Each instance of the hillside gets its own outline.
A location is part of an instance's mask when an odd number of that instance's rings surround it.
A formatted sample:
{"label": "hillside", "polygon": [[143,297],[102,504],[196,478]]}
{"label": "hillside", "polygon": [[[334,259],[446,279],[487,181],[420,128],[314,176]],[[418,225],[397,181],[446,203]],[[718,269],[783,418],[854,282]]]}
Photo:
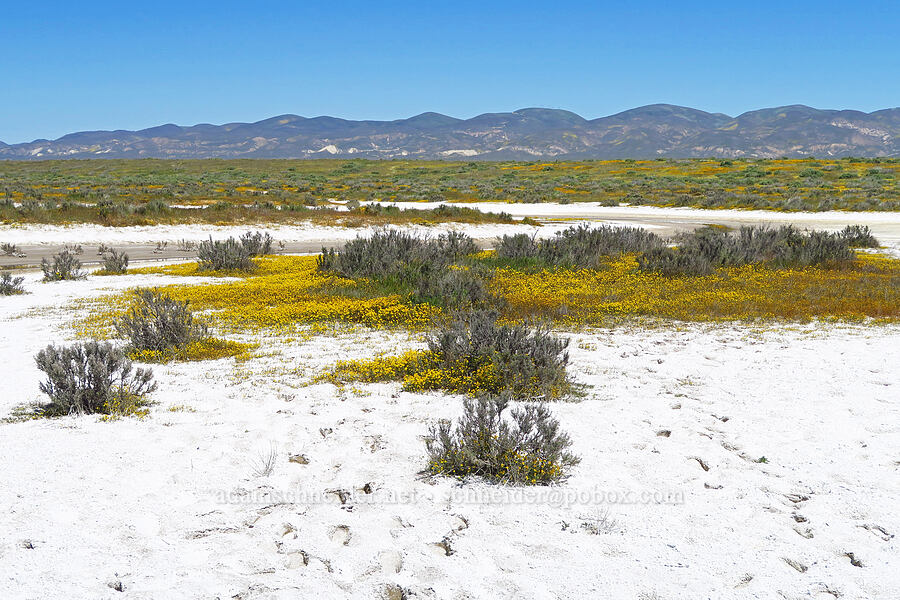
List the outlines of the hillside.
{"label": "hillside", "polygon": [[868,113],[849,110],[820,110],[800,105],[754,110],[736,117],[659,103],[592,120],[564,110],[529,108],[507,113],[488,113],[464,120],[430,112],[396,121],[354,121],[325,116],[310,118],[287,114],[252,123],[202,124],[186,127],[170,124],[137,131],[93,131],[68,134],[58,139],[8,145],[0,142],[0,159],[21,160],[60,158],[310,158],[349,157],[379,159],[460,159],[499,160],[685,157],[767,158],[813,156],[824,157],[860,156],[877,157],[900,157],[900,107]]}

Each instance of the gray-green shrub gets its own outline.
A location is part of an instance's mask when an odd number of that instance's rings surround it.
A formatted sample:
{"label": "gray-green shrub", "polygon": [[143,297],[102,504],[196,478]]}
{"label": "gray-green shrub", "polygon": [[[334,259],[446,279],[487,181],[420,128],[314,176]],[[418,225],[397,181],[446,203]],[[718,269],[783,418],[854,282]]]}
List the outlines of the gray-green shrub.
{"label": "gray-green shrub", "polygon": [[241,236],[239,241],[251,257],[271,254],[271,249],[273,240],[270,234],[257,231],[255,232],[248,232]]}
{"label": "gray-green shrub", "polygon": [[67,249],[53,256],[52,262],[43,257],[41,266],[44,276],[44,281],[76,280],[85,278],[86,274],[81,270],[82,264],[73,252]]}
{"label": "gray-green shrub", "polygon": [[232,237],[221,241],[215,241],[211,238],[200,243],[198,249],[199,270],[237,270],[246,271],[253,270],[255,266],[251,259],[250,253],[247,247],[239,241]]}
{"label": "gray-green shrub", "polygon": [[850,263],[854,257],[849,241],[843,234],[814,231],[802,231],[790,225],[776,228],[761,226],[745,226],[736,231],[707,227],[679,237],[675,248],[654,249],[638,257],[639,268],[645,271],[657,272],[668,275],[682,274],[693,275],[704,275],[719,267],[727,267],[761,263],[776,268],[791,268],[811,266],[840,267]]}
{"label": "gray-green shrub", "polygon": [[568,435],[561,431],[557,420],[553,418],[548,407],[541,404],[527,404],[511,409],[511,420],[503,419],[503,413],[507,406],[507,400],[496,396],[484,396],[477,398],[465,398],[463,406],[463,414],[455,425],[445,420],[432,427],[426,440],[426,448],[429,457],[428,470],[431,474],[458,477],[478,476],[492,482],[515,485],[548,484],[565,478],[571,468],[580,462],[579,458],[568,451],[571,441]]}
{"label": "gray-green shrub", "polygon": [[113,412],[115,406],[134,405],[144,402],[145,396],[156,389],[152,370],[139,368],[135,369],[123,351],[109,343],[92,341],[65,347],[48,346],[37,354],[35,358],[38,368],[46,374],[47,380],[40,383],[40,390],[50,397],[50,403],[43,407],[42,413],[48,416],[64,415],[72,413],[84,414]]}
{"label": "gray-green shrub", "polygon": [[627,253],[640,253],[649,251],[663,246],[662,240],[655,234],[640,228],[626,227],[615,227],[604,225],[593,227],[582,224],[557,233],[553,238],[538,240],[526,234],[519,234],[502,238],[496,249],[496,257],[516,260],[527,259],[535,259],[546,265],[590,268],[598,266],[603,257]]}
{"label": "gray-green shrub", "polygon": [[109,247],[102,255],[103,265],[103,271],[112,274],[126,274],[129,262],[129,255],[123,251],[119,252]]}
{"label": "gray-green shrub", "polygon": [[0,273],[0,295],[6,296],[13,295],[24,294],[25,291],[21,284],[24,282],[24,277],[13,277],[11,273],[7,272]]}
{"label": "gray-green shrub", "polygon": [[880,246],[879,241],[874,236],[868,226],[854,225],[848,225],[839,233],[848,243],[851,247],[868,248],[876,248]]}
{"label": "gray-green shrub", "polygon": [[143,289],[136,291],[136,304],[114,324],[119,336],[128,339],[130,347],[135,350],[160,351],[182,348],[195,341],[202,340],[208,336],[208,329],[205,324],[195,319],[186,301],[180,301],[151,290]]}
{"label": "gray-green shrub", "polygon": [[506,395],[517,400],[554,400],[567,395],[571,388],[566,372],[569,356],[567,350],[569,339],[556,337],[543,327],[529,328],[523,324],[501,325],[497,323],[498,313],[491,310],[472,310],[456,314],[452,322],[429,337],[428,346],[441,363],[441,367],[450,370],[463,368],[466,372],[473,373],[489,366],[496,379],[497,387],[486,391]]}

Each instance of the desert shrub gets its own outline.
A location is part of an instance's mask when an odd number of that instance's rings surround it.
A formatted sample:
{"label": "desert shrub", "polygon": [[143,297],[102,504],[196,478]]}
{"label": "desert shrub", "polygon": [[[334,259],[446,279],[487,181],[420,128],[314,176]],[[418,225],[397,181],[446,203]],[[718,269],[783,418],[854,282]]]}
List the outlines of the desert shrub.
{"label": "desert shrub", "polygon": [[479,250],[472,239],[463,234],[452,232],[430,239],[419,237],[395,230],[377,231],[369,238],[358,238],[348,243],[340,250],[323,250],[317,262],[317,270],[354,278],[367,278],[380,282],[387,292],[408,293],[415,302],[429,302],[436,305],[458,308],[480,305],[490,299],[484,280],[486,272],[476,267],[460,268],[453,266],[455,262]]}
{"label": "desert shrub", "polygon": [[253,270],[255,266],[251,259],[250,253],[247,247],[232,236],[227,239],[220,241],[215,241],[211,238],[200,243],[198,249],[198,260],[200,270],[239,270],[246,271]]}
{"label": "desert shrub", "polygon": [[556,338],[543,328],[530,329],[523,325],[498,325],[495,311],[475,310],[457,314],[456,318],[428,338],[428,351],[412,351],[399,356],[340,362],[318,379],[338,384],[354,381],[370,382],[401,380],[408,391],[441,390],[471,395],[492,394],[518,400],[557,400],[568,394],[572,387],[566,375],[568,339]]}
{"label": "desert shrub", "polygon": [[430,239],[395,230],[381,230],[366,238],[358,238],[346,243],[341,250],[324,249],[317,263],[319,271],[327,271],[347,277],[385,278],[391,276],[403,276],[411,272],[422,271],[432,272],[448,266],[464,256],[475,253],[479,250],[471,238],[461,233],[452,232]]}
{"label": "desert shrub", "polygon": [[493,482],[516,485],[548,484],[564,478],[570,468],[579,463],[579,459],[567,450],[571,445],[570,436],[560,431],[559,424],[552,416],[546,405],[529,404],[511,409],[511,420],[502,418],[508,402],[496,396],[483,396],[476,399],[470,397],[464,400],[464,413],[455,426],[448,421],[443,421],[432,427],[425,443],[429,457],[428,470],[431,474],[457,477],[477,476]]}
{"label": "desert shrub", "polygon": [[850,247],[871,248],[875,248],[880,246],[879,242],[872,234],[869,226],[851,225],[847,225],[839,234],[846,240]]}
{"label": "desert shrub", "polygon": [[500,258],[519,259],[536,259],[545,264],[557,266],[583,267],[588,268],[597,266],[603,257],[627,253],[647,252],[663,245],[662,240],[655,234],[639,228],[625,227],[613,227],[605,225],[594,227],[579,224],[557,233],[554,238],[538,241],[524,234],[503,237],[496,250],[496,256]]}
{"label": "desert shrub", "polygon": [[129,257],[127,253],[123,252],[118,252],[113,249],[109,248],[102,254],[103,266],[103,272],[109,274],[122,274],[126,273],[129,262]]}
{"label": "desert shrub", "polygon": [[41,268],[44,275],[44,281],[49,281],[72,280],[84,279],[86,275],[81,269],[82,264],[73,252],[67,249],[53,256],[53,260],[49,262],[46,258],[42,259]]}
{"label": "desert shrub", "polygon": [[24,277],[13,277],[11,273],[7,272],[0,273],[0,295],[6,296],[11,295],[25,294],[22,284],[24,281]]}
{"label": "desert shrub", "polygon": [[156,214],[168,212],[170,209],[169,205],[160,199],[154,199],[137,207],[134,212],[141,215]]}
{"label": "desert shrub", "polygon": [[270,234],[257,231],[255,232],[248,232],[240,237],[240,243],[251,257],[271,254],[271,249],[273,240]]}
{"label": "desert shrub", "polygon": [[119,335],[129,340],[130,348],[134,351],[164,352],[169,350],[183,348],[192,343],[208,338],[208,330],[206,325],[196,320],[188,307],[188,302],[180,301],[154,291],[145,289],[136,291],[136,304],[114,324]]}
{"label": "desert shrub", "polygon": [[709,274],[714,270],[711,261],[700,253],[688,252],[675,248],[662,247],[649,251],[637,257],[638,265],[642,271],[654,272],[669,276],[678,275],[687,275],[700,276]]}
{"label": "desert shrub", "polygon": [[491,297],[488,291],[486,281],[489,276],[486,270],[477,266],[465,267],[458,267],[448,268],[429,277],[418,277],[412,296],[414,302],[426,302],[436,306],[444,306],[459,309],[484,305],[490,301]]}
{"label": "desert shrub", "polygon": [[676,274],[703,275],[718,267],[729,267],[763,263],[775,268],[791,268],[811,266],[837,267],[847,264],[855,257],[847,239],[843,235],[816,231],[801,231],[792,226],[773,228],[762,226],[743,226],[736,232],[710,227],[705,227],[679,237],[677,247],[652,250],[637,259],[642,270],[672,275]]}
{"label": "desert shrub", "polygon": [[38,368],[46,374],[47,380],[40,383],[40,390],[50,397],[51,402],[42,408],[42,413],[48,416],[64,415],[72,413],[86,414],[97,413],[131,413],[146,403],[145,396],[156,389],[151,369],[133,368],[124,351],[110,344],[93,341],[66,347],[58,347],[51,345],[38,353],[35,358]]}
{"label": "desert shrub", "polygon": [[437,360],[438,369],[449,374],[478,374],[477,387],[466,391],[510,394],[514,399],[556,399],[568,392],[569,386],[566,371],[569,356],[566,350],[569,340],[557,338],[541,326],[531,330],[523,324],[501,325],[497,323],[498,313],[488,310],[475,310],[457,314],[452,322],[431,336],[428,341],[429,348]]}
{"label": "desert shrub", "polygon": [[0,246],[0,253],[1,253],[7,256],[21,257],[25,257],[25,254],[21,251],[17,245],[9,243],[2,243]]}

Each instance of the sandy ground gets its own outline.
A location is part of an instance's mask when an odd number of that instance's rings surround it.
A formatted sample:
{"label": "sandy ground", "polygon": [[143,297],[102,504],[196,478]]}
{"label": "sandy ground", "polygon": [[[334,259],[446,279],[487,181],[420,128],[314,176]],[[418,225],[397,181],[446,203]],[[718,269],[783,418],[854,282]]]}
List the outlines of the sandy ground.
{"label": "sandy ground", "polygon": [[[647,207],[605,207],[596,203],[558,204],[516,204],[494,202],[459,204],[490,212],[506,212],[518,218],[532,217],[543,223],[538,227],[521,224],[444,224],[433,226],[408,226],[403,229],[429,235],[451,230],[462,231],[477,239],[483,247],[491,247],[500,236],[516,233],[526,233],[547,238],[575,223],[601,223],[644,227],[664,236],[710,224],[730,226],[765,224],[773,225],[792,224],[804,228],[836,231],[850,224],[868,225],[881,242],[892,248],[900,247],[900,213],[856,212],[787,213],[769,211],[717,210]],[[303,224],[295,225],[220,226],[194,225],[128,227],[106,227],[98,225],[53,226],[49,225],[0,225],[0,242],[17,244],[25,257],[0,256],[0,267],[39,265],[42,258],[49,258],[66,244],[82,244],[86,250],[83,260],[87,265],[97,261],[96,248],[101,243],[126,251],[134,262],[166,260],[193,257],[194,253],[177,250],[177,244],[183,240],[198,242],[211,237],[218,239],[240,235],[251,229],[266,230],[285,246],[284,253],[314,253],[323,247],[334,247],[358,236],[371,235],[375,227],[352,228]],[[399,203],[400,208],[435,208],[438,203]],[[157,243],[168,243],[166,248],[157,251]]]}
{"label": "sandy ground", "polygon": [[[409,598],[788,598],[900,598],[898,531],[900,527],[900,327],[689,325],[669,328],[579,332],[572,341],[570,373],[586,389],[581,401],[555,404],[553,410],[583,460],[563,485],[538,488],[508,488],[421,477],[425,456],[422,438],[431,422],[459,414],[460,399],[436,393],[408,394],[392,383],[338,389],[329,384],[304,385],[310,376],[339,359],[391,353],[423,343],[403,333],[356,331],[292,342],[259,336],[265,355],[240,365],[228,360],[154,367],[159,384],[150,418],[103,422],[92,416],[0,424],[0,598],[72,598],[379,598],[403,588]],[[33,355],[48,343],[71,337],[69,301],[129,286],[175,280],[157,276],[128,276],[42,284],[29,274],[29,295],[0,299],[0,417],[19,404],[41,398]],[[275,471],[265,476],[259,467],[273,453]],[[308,465],[289,461],[302,454]]]}

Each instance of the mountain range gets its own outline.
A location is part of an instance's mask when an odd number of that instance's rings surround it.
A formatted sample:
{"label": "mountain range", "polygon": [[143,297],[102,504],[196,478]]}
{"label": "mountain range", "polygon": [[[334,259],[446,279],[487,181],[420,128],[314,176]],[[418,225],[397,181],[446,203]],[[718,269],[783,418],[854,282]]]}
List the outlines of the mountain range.
{"label": "mountain range", "polygon": [[505,113],[487,113],[465,120],[431,112],[395,121],[356,121],[324,116],[309,118],[285,114],[253,123],[203,124],[186,127],[170,124],[137,131],[89,131],[69,134],[55,140],[42,140],[10,145],[0,142],[0,159],[17,160],[111,158],[328,158],[501,160],[722,157],[726,158],[821,157],[863,156],[870,157],[900,157],[900,107],[868,113],[850,110],[821,110],[799,105],[754,110],[735,117],[667,104],[654,104],[591,120],[561,109],[528,108]]}

